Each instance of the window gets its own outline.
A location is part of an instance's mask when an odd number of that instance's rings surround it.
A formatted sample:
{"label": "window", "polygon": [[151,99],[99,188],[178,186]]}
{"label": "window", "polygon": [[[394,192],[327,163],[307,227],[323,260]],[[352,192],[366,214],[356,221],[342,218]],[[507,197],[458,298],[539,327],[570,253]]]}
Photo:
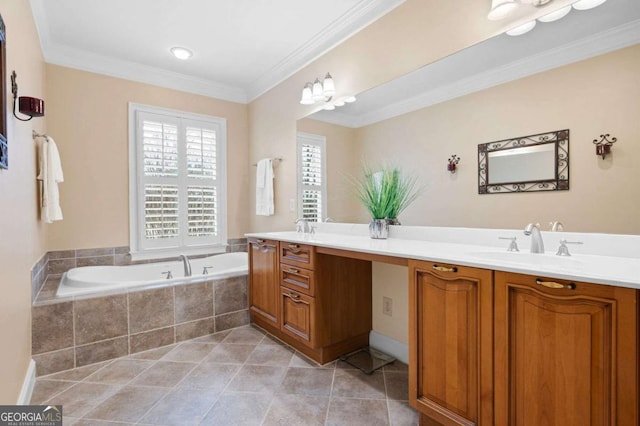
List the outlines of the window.
{"label": "window", "polygon": [[321,222],[327,217],[326,186],[326,142],[325,137],[321,136],[303,133],[298,133],[297,137],[298,177],[298,212],[300,217],[312,222]]}
{"label": "window", "polygon": [[226,119],[180,112],[134,104],[130,104],[130,241],[132,255],[137,259],[186,253],[196,254],[223,251],[226,244],[226,154]]}

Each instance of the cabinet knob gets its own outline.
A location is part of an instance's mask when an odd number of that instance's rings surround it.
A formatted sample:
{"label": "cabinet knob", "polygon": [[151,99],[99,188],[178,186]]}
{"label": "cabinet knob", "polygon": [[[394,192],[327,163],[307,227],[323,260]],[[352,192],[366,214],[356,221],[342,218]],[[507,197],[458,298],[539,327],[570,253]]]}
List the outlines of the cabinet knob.
{"label": "cabinet knob", "polygon": [[457,267],[446,267],[437,265],[433,265],[432,268],[435,270],[442,272],[457,272]]}
{"label": "cabinet knob", "polygon": [[536,284],[541,285],[548,288],[559,289],[563,288],[573,290],[577,287],[574,283],[564,284],[556,282],[550,281],[545,281],[541,279],[537,278],[539,279],[536,279]]}
{"label": "cabinet knob", "polygon": [[289,297],[295,301],[299,300],[300,299],[300,295],[290,292],[289,295]]}

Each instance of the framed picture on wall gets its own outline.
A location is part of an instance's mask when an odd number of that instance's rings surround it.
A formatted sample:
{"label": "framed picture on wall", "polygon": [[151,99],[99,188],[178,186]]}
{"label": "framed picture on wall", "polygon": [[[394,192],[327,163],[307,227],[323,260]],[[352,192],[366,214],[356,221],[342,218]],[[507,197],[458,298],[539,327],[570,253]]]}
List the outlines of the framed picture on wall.
{"label": "framed picture on wall", "polygon": [[0,168],[8,169],[8,150],[7,127],[7,114],[6,91],[6,77],[7,73],[6,68],[6,57],[5,53],[6,47],[6,31],[4,22],[0,14],[0,82],[3,82],[0,85]]}

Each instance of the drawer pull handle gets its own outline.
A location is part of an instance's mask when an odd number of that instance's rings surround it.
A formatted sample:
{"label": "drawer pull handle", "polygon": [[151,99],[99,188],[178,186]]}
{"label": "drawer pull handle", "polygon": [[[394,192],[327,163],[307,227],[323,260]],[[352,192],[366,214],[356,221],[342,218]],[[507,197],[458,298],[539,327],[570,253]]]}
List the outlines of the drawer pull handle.
{"label": "drawer pull handle", "polygon": [[577,287],[574,283],[564,284],[556,282],[550,281],[544,281],[538,278],[537,280],[536,278],[536,284],[541,285],[548,288],[559,289],[563,288],[573,290]]}
{"label": "drawer pull handle", "polygon": [[289,248],[294,249],[298,249],[300,246],[297,244],[289,244]]}
{"label": "drawer pull handle", "polygon": [[298,301],[300,299],[300,295],[293,293],[289,293],[289,297],[295,301]]}
{"label": "drawer pull handle", "polygon": [[263,239],[259,239],[255,241],[257,241],[257,243],[262,244],[266,241]]}
{"label": "drawer pull handle", "polygon": [[446,267],[435,265],[434,265],[431,267],[435,270],[442,272],[457,272],[457,267]]}
{"label": "drawer pull handle", "polygon": [[300,270],[299,269],[289,268],[289,271],[288,272],[296,274],[299,274],[300,272]]}

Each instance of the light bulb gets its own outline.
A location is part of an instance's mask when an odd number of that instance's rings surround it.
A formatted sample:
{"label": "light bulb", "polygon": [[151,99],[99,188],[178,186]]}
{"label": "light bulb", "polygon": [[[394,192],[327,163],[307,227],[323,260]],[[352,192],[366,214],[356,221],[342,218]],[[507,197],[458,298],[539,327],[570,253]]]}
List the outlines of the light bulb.
{"label": "light bulb", "polygon": [[312,98],[312,84],[310,83],[306,83],[303,89],[301,98],[300,103],[304,105],[310,105],[314,103],[313,99]]}
{"label": "light bulb", "polygon": [[356,101],[356,97],[355,96],[351,96],[344,99],[345,104],[346,103],[351,103]]}
{"label": "light bulb", "polygon": [[525,23],[514,28],[506,32],[507,35],[512,36],[517,36],[522,35],[532,30],[536,25],[536,21],[534,20]]}
{"label": "light bulb", "polygon": [[491,10],[487,16],[489,20],[500,20],[504,18],[515,9],[518,7],[517,3],[513,0],[492,0]]}
{"label": "light bulb", "polygon": [[331,104],[328,104],[322,109],[327,110],[335,110],[336,108],[335,106]]}
{"label": "light bulb", "polygon": [[312,89],[312,99],[315,101],[320,101],[324,99],[323,88],[322,84],[321,83],[317,77],[313,84]]}
{"label": "light bulb", "polygon": [[335,85],[330,73],[327,73],[323,82],[323,88],[325,97],[330,97],[334,95],[336,90],[335,89]]}
{"label": "light bulb", "polygon": [[572,7],[570,6],[566,6],[555,11],[538,18],[538,21],[546,23],[551,22],[557,21],[565,16],[570,12]]}
{"label": "light bulb", "polygon": [[597,7],[607,1],[605,0],[581,0],[573,4],[573,8],[577,10],[586,10]]}
{"label": "light bulb", "polygon": [[338,101],[337,101],[333,104],[337,107],[340,107],[345,105],[345,104],[344,100],[340,100]]}

